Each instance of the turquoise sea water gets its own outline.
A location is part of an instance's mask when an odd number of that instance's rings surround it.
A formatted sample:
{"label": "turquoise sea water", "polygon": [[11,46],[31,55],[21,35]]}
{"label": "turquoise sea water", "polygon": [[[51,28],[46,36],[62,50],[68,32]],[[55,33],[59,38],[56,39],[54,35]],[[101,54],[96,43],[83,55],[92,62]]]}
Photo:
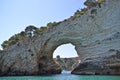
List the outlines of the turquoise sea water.
{"label": "turquoise sea water", "polygon": [[6,77],[0,77],[0,80],[120,80],[120,76],[103,76],[89,75],[75,75],[68,73],[70,72],[66,72],[64,73],[55,75],[47,76],[20,76]]}

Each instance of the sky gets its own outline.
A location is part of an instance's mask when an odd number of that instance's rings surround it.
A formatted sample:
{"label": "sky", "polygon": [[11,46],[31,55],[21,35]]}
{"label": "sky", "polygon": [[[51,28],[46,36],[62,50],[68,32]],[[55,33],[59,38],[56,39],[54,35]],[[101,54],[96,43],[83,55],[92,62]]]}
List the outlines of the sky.
{"label": "sky", "polygon": [[[46,26],[46,25],[48,22],[52,22],[57,21],[55,22],[61,21],[67,18],[68,18],[73,15],[76,10],[86,7],[82,4],[86,1],[84,0],[0,0],[0,43],[1,45],[3,41],[8,40],[11,36],[20,32],[24,30],[26,26],[33,25],[37,27]],[[67,48],[69,49],[63,48],[66,52],[67,52],[72,49],[73,49],[74,46],[67,45]],[[74,56],[74,54],[72,53],[70,54]],[[71,55],[66,55],[69,56]],[[0,48],[1,50],[1,46]],[[57,53],[59,53],[58,51]]]}

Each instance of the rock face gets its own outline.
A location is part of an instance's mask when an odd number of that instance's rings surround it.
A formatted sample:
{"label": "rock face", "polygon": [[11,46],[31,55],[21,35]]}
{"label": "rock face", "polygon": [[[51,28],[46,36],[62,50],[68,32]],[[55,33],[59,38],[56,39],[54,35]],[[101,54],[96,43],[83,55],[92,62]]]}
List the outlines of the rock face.
{"label": "rock face", "polygon": [[109,75],[120,75],[120,52],[119,51],[114,55],[112,55],[108,57],[102,57],[104,58],[99,57],[101,58],[98,57],[91,60],[92,59],[89,59],[84,62],[80,63],[78,67],[75,69],[73,69],[75,70],[71,72],[74,74],[74,73],[77,74],[91,74],[95,75],[93,74],[98,75],[104,75],[102,74]]}
{"label": "rock face", "polygon": [[79,61],[79,57],[73,57],[71,58],[63,58],[55,59],[60,65],[62,70],[71,71],[76,68],[79,64],[80,60]]}
{"label": "rock face", "polygon": [[56,48],[61,45],[64,44],[70,43],[74,45],[77,52],[80,58],[81,62],[78,67],[74,69],[72,73],[77,74],[115,74],[120,75],[120,58],[119,54],[120,50],[120,6],[120,0],[106,0],[103,3],[95,6],[90,7],[88,11],[83,15],[74,19],[73,21],[69,20],[63,22],[53,27],[52,27],[47,31],[36,36],[35,36],[31,39],[28,38],[20,41],[14,45],[10,46],[7,51],[0,51],[0,75],[30,75],[49,74],[53,74],[60,73],[61,69],[59,65],[53,59],[53,53]]}

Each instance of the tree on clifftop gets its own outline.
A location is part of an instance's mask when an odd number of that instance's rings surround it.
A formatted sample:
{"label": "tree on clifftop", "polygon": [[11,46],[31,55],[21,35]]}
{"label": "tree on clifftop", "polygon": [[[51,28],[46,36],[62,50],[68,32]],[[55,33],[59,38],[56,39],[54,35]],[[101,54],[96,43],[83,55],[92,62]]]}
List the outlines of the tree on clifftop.
{"label": "tree on clifftop", "polygon": [[26,27],[25,31],[28,37],[32,37],[34,34],[34,32],[39,28],[34,27],[36,26],[30,25],[27,27]]}
{"label": "tree on clifftop", "polygon": [[7,46],[8,48],[8,41],[6,41],[8,40],[4,41],[1,45],[4,50]]}

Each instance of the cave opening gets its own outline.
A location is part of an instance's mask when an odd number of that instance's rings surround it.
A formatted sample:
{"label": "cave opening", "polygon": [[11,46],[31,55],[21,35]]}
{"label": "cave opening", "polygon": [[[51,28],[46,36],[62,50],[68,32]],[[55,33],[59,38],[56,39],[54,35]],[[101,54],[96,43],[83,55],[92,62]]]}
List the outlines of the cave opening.
{"label": "cave opening", "polygon": [[64,44],[59,46],[58,46],[54,52],[53,54],[53,58],[60,66],[63,72],[64,71],[71,71],[75,68],[77,67],[80,62],[80,60],[76,50],[75,51],[75,46],[71,44]]}

